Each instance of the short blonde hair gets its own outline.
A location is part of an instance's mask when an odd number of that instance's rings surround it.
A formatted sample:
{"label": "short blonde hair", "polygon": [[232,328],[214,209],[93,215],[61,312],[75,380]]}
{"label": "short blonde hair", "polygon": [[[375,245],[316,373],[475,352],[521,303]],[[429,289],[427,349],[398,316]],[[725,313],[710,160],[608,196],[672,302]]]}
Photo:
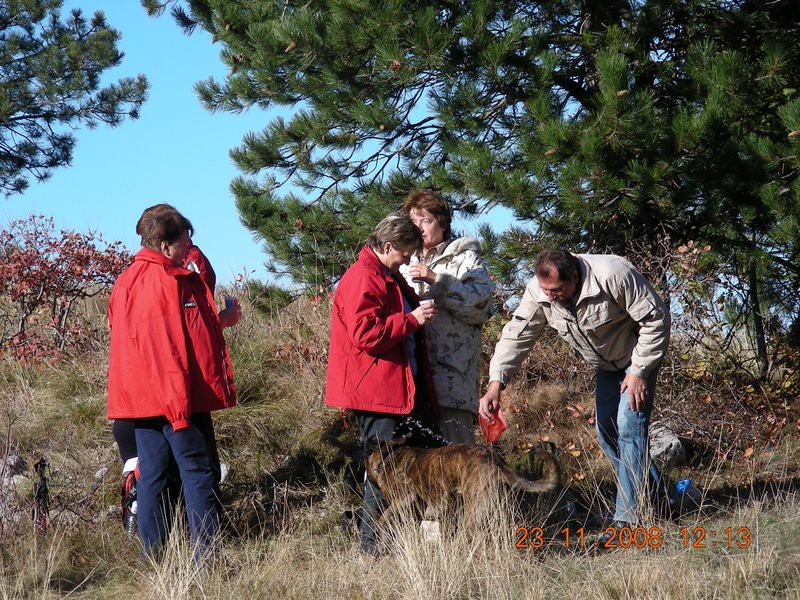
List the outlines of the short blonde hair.
{"label": "short blonde hair", "polygon": [[366,243],[376,252],[382,252],[386,242],[390,243],[398,249],[418,251],[423,247],[423,239],[421,233],[408,216],[404,215],[393,214],[384,218],[376,225]]}

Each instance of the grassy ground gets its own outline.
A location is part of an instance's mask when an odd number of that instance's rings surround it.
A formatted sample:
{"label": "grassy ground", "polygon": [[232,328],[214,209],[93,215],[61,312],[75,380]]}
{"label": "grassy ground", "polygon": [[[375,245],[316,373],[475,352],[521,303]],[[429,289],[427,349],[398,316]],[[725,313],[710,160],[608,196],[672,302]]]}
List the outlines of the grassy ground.
{"label": "grassy ground", "polygon": [[[565,473],[564,484],[578,509],[579,520],[565,523],[571,534],[568,548],[558,522],[562,514],[548,509],[553,499],[543,499],[530,510],[504,500],[479,531],[457,531],[436,543],[425,542],[415,522],[400,522],[387,533],[387,553],[379,562],[361,562],[353,530],[339,526],[341,514],[359,503],[352,491],[360,477],[355,460],[356,435],[352,424],[322,404],[329,308],[327,300],[305,299],[266,321],[247,311],[242,323],[228,332],[241,406],[214,415],[222,457],[234,470],[222,488],[226,507],[223,547],[217,562],[198,571],[184,536],[173,534],[166,557],[158,564],[140,564],[136,544],[123,536],[116,511],[120,465],[105,415],[105,354],[87,355],[53,366],[22,365],[6,360],[0,363],[0,435],[4,457],[16,453],[28,462],[27,475],[41,455],[50,465],[51,523],[45,535],[36,535],[30,522],[31,479],[21,478],[0,516],[0,598],[59,597],[101,598],[122,596],[150,598],[284,597],[403,598],[559,598],[584,596],[606,598],[800,597],[800,524],[797,488],[800,459],[800,429],[791,374],[758,389],[675,345],[661,374],[656,416],[679,434],[689,449],[689,464],[666,471],[671,479],[690,477],[707,492],[703,510],[674,521],[652,517],[631,546],[599,553],[588,546],[613,495],[613,478],[593,436],[592,379],[557,341],[543,340],[505,397],[510,426],[499,448],[520,471],[527,471],[526,449],[543,439],[556,443]],[[540,548],[516,548],[535,539],[539,526],[552,542]],[[487,328],[487,355],[499,323]],[[577,530],[585,524],[584,544]]]}

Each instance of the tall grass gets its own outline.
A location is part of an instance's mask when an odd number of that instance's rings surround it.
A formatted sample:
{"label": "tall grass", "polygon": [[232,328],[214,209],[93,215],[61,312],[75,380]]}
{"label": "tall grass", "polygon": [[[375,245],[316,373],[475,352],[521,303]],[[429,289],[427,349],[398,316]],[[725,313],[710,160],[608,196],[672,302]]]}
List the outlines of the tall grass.
{"label": "tall grass", "polygon": [[[664,368],[655,412],[690,443],[704,443],[686,466],[666,471],[673,478],[689,476],[708,493],[703,511],[670,522],[653,516],[646,524],[662,531],[662,546],[601,552],[590,547],[590,537],[600,533],[596,522],[559,523],[560,513],[551,510],[555,495],[520,505],[503,492],[494,496],[482,525],[469,530],[461,525],[459,512],[438,515],[443,534],[438,542],[427,541],[416,518],[406,515],[384,528],[385,554],[377,561],[362,561],[353,529],[339,526],[341,513],[360,504],[344,474],[354,464],[357,432],[339,413],[322,405],[330,307],[326,299],[299,299],[267,320],[257,317],[245,301],[243,322],[227,332],[241,406],[214,415],[222,459],[234,469],[222,488],[225,511],[222,549],[216,561],[198,567],[182,527],[177,526],[159,562],[140,563],[137,543],[124,537],[116,511],[120,467],[108,424],[103,417],[105,354],[87,355],[44,367],[0,361],[0,448],[24,456],[30,465],[43,455],[51,466],[52,519],[46,536],[36,536],[29,522],[30,481],[18,487],[14,517],[3,522],[0,531],[0,598],[111,597],[159,598],[567,598],[711,598],[800,597],[800,503],[796,494],[800,447],[792,418],[777,435],[754,444],[758,421],[751,408],[760,399],[733,387],[715,386],[721,375],[708,376],[683,365],[674,380]],[[503,397],[510,424],[499,449],[518,471],[536,476],[526,450],[543,439],[557,443],[565,486],[581,512],[597,518],[613,507],[613,475],[595,440],[591,373],[576,363],[559,343],[544,339]],[[542,528],[552,543],[541,548],[516,548],[520,528]],[[727,528],[750,528],[751,545],[729,547],[722,532]],[[697,527],[706,530],[706,548],[692,547]],[[566,548],[560,530],[569,525],[573,542]],[[587,528],[582,547],[574,540],[579,526]],[[710,531],[717,531],[717,546],[710,545]],[[745,458],[742,451],[753,444],[756,450]]]}
{"label": "tall grass", "polygon": [[[356,551],[355,540],[342,538],[339,532],[318,533],[311,524],[315,517],[311,512],[272,535],[226,541],[217,562],[198,567],[184,533],[177,529],[158,563],[139,563],[133,545],[103,561],[95,549],[77,547],[74,532],[60,530],[43,540],[22,536],[13,543],[13,558],[3,553],[0,598],[57,598],[68,592],[73,597],[131,597],[156,599],[262,597],[306,598],[313,597],[442,599],[447,598],[548,598],[571,597],[616,598],[779,598],[800,596],[798,536],[798,499],[793,496],[767,507],[760,503],[745,504],[710,518],[705,516],[680,525],[719,531],[731,526],[747,526],[753,534],[749,548],[728,547],[726,542],[704,548],[686,547],[678,524],[663,524],[663,546],[654,550],[630,548],[601,553],[588,547],[563,548],[558,541],[541,549],[515,549],[515,529],[521,525],[502,501],[480,530],[447,532],[438,543],[426,540],[415,520],[401,520],[386,531],[387,553],[377,561],[363,561]],[[101,528],[83,542],[98,545],[117,536],[117,531]],[[79,565],[81,556],[95,565]]]}

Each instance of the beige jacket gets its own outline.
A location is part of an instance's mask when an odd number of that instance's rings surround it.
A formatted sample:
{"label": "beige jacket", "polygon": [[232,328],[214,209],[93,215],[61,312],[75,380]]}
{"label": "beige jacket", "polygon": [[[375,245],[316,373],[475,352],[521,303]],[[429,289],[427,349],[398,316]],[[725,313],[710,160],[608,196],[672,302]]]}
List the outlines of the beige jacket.
{"label": "beige jacket", "polygon": [[535,276],[528,284],[520,304],[503,330],[490,364],[490,381],[498,381],[506,385],[547,326],[551,327],[578,353],[592,366],[605,371],[625,370],[630,364],[630,372],[645,379],[663,359],[669,342],[670,322],[669,309],[644,276],[625,259],[612,255],[577,255],[580,265],[581,284],[578,297],[572,310],[557,302],[550,302],[542,291]]}
{"label": "beige jacket", "polygon": [[424,326],[429,345],[429,354],[434,382],[440,406],[465,410],[476,413],[478,401],[481,334],[482,325],[489,317],[492,304],[494,285],[480,259],[480,246],[477,240],[465,237],[440,244],[426,255],[424,259],[412,256],[411,265],[421,262],[436,273],[436,281],[430,287],[423,282],[416,282],[407,277],[407,267],[401,267],[401,272],[415,291],[422,297],[435,298],[439,314]]}

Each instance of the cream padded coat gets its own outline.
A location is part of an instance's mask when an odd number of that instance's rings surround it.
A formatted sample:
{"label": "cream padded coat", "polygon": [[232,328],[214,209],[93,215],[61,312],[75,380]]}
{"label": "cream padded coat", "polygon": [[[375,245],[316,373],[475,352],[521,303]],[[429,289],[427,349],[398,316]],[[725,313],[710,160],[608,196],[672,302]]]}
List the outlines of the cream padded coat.
{"label": "cream padded coat", "polygon": [[439,311],[437,317],[425,325],[434,382],[440,406],[464,410],[477,413],[480,359],[481,333],[482,326],[491,314],[494,285],[480,258],[480,245],[476,239],[467,237],[440,244],[424,260],[419,257],[412,257],[411,264],[423,263],[436,273],[436,282],[429,286],[423,282],[412,281],[407,275],[407,267],[401,267],[401,273],[421,298],[435,298]]}

